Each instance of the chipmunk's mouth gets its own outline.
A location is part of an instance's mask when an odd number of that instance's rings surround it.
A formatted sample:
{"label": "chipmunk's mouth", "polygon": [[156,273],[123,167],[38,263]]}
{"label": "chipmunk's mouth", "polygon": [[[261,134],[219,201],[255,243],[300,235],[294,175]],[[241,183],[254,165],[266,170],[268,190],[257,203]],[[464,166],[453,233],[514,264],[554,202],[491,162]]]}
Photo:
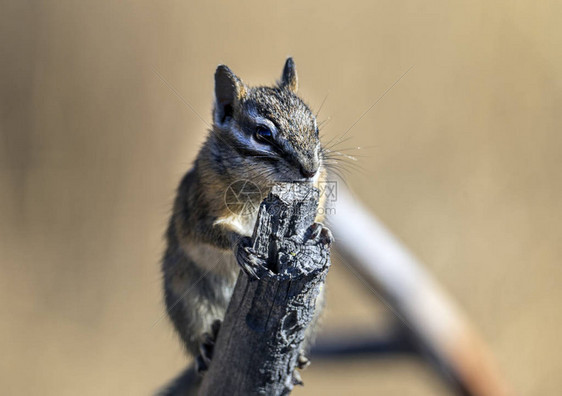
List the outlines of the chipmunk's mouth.
{"label": "chipmunk's mouth", "polygon": [[316,183],[319,179],[321,171],[317,169],[312,172],[310,172],[303,174],[300,169],[290,168],[284,172],[280,172],[271,180],[274,184],[277,183],[304,183],[308,182],[312,183]]}

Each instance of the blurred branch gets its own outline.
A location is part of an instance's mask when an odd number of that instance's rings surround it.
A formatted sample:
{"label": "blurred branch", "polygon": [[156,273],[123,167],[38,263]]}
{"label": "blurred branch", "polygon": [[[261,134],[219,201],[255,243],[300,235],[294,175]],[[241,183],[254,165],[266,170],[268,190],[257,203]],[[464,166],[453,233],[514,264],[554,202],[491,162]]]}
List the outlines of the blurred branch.
{"label": "blurred branch", "polygon": [[417,352],[416,348],[407,329],[401,323],[397,323],[388,330],[377,333],[354,333],[336,336],[321,336],[316,342],[311,351],[311,357],[314,361],[316,358],[327,359],[350,359],[361,357],[385,356],[392,355],[401,354],[409,356]]}
{"label": "blurred branch", "polygon": [[389,307],[410,331],[418,349],[461,394],[476,396],[497,396],[510,394],[507,385],[499,374],[490,353],[485,345],[473,330],[470,324],[446,293],[424,268],[422,264],[365,208],[358,202],[353,199],[340,182],[336,207],[336,213],[330,217],[330,227],[334,233],[337,242],[336,248],[352,271],[376,294],[380,294]]}

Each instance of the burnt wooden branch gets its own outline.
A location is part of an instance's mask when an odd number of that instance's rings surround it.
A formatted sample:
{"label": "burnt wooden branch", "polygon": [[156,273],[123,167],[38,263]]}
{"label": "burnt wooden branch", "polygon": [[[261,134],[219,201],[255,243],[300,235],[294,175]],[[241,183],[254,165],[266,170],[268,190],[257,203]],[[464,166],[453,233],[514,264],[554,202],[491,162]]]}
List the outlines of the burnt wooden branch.
{"label": "burnt wooden branch", "polygon": [[294,381],[293,375],[306,330],[313,318],[316,299],[324,282],[330,264],[328,243],[314,232],[318,228],[313,226],[318,204],[318,191],[307,184],[283,184],[274,188],[268,198],[261,204],[250,247],[259,261],[258,271],[259,280],[251,278],[241,270],[226,314],[215,344],[213,359],[201,385],[199,395],[248,395],[253,394],[276,395],[286,395],[292,390]]}

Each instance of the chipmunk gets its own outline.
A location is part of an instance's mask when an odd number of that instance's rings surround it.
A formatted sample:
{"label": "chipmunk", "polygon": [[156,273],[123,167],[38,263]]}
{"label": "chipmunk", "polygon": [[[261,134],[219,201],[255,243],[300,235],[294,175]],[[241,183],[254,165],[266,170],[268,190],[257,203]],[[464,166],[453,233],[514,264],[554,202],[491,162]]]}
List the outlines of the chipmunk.
{"label": "chipmunk", "polygon": [[[162,265],[165,300],[167,311],[189,354],[196,357],[197,371],[204,372],[210,362],[213,342],[226,311],[240,269],[255,277],[255,263],[248,252],[247,241],[252,234],[260,203],[269,192],[273,184],[287,181],[321,183],[327,179],[316,116],[297,94],[298,84],[296,68],[292,58],[287,58],[281,79],[276,86],[249,87],[225,65],[219,65],[215,74],[215,99],[212,127],[192,167],[183,178],[179,186],[166,235],[167,243]],[[235,182],[248,180],[260,190],[243,214],[233,211],[225,201],[225,192]],[[317,235],[333,240],[329,230],[317,222]],[[299,361],[304,365],[308,361],[304,357]]]}

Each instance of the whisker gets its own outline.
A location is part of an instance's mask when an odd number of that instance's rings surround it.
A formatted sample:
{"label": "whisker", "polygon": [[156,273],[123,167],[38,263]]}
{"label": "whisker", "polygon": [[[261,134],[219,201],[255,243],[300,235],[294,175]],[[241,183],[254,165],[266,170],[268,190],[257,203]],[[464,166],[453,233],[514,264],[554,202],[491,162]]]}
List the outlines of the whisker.
{"label": "whisker", "polygon": [[321,103],[321,104],[318,110],[317,111],[316,116],[317,118],[319,114],[324,105],[324,103],[325,103],[327,99],[329,94],[326,94],[326,95]]}
{"label": "whisker", "polygon": [[338,138],[338,136],[334,136],[330,141],[325,144],[325,148],[331,149],[342,143],[343,143],[353,138],[353,136],[348,136],[347,138],[338,140],[334,142],[334,140]]}
{"label": "whisker", "polygon": [[329,117],[319,122],[318,123],[318,127],[321,128],[327,126],[331,120],[331,117]]}

